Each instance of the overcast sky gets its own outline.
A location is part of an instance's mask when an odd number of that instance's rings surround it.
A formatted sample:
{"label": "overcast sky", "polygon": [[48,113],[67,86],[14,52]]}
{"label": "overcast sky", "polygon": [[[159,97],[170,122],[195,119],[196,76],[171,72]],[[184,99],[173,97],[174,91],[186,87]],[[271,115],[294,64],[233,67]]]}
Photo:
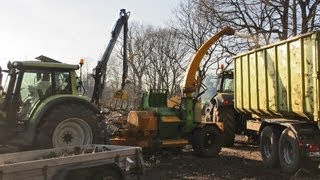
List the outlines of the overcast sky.
{"label": "overcast sky", "polygon": [[17,60],[30,60],[39,55],[45,55],[55,59],[70,63],[77,63],[80,58],[87,57],[97,60],[101,57],[110,38],[111,31],[116,21],[119,17],[120,8],[132,12],[129,21],[139,21],[145,24],[151,24],[157,26],[164,26],[172,15],[172,11],[178,4],[179,0],[0,0],[0,65],[2,66],[6,64],[8,60],[12,61]]}

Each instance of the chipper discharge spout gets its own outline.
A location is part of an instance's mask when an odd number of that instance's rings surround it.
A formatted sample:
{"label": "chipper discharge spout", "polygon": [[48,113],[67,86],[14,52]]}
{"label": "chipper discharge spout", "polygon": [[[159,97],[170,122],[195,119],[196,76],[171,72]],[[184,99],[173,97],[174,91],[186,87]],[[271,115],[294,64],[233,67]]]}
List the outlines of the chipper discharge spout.
{"label": "chipper discharge spout", "polygon": [[183,88],[183,92],[187,97],[191,97],[193,92],[195,92],[197,87],[200,86],[197,84],[196,77],[196,72],[197,72],[200,65],[200,63],[204,56],[207,52],[210,47],[221,37],[225,35],[233,35],[235,34],[235,30],[230,27],[226,27],[220,31],[213,36],[201,46],[195,55],[193,56],[191,61],[188,66],[186,75],[184,78]]}

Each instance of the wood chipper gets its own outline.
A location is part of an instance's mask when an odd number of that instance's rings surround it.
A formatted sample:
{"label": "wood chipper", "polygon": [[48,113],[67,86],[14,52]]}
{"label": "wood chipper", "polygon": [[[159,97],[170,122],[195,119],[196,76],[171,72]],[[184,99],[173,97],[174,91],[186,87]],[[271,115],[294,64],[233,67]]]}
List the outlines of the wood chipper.
{"label": "wood chipper", "polygon": [[201,109],[200,100],[193,96],[194,93],[199,85],[196,80],[196,75],[201,61],[205,54],[214,42],[224,35],[233,35],[234,31],[232,28],[226,27],[206,41],[192,58],[186,73],[183,86],[183,95],[181,98],[180,103],[173,107],[168,107],[167,103],[168,91],[164,89],[152,89],[149,93],[145,93],[142,98],[141,108],[137,111],[130,111],[125,125],[114,131],[109,132],[114,132],[111,136],[110,140],[112,144],[131,145],[138,145],[145,148],[166,147],[180,147],[188,144],[192,144],[195,153],[202,156],[215,156],[221,151],[221,131],[214,123],[205,123],[201,122]]}

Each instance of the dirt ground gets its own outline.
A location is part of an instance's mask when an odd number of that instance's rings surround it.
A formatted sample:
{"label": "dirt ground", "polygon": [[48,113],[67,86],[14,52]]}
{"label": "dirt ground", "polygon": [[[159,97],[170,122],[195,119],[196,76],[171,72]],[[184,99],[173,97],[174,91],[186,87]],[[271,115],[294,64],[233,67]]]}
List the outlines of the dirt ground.
{"label": "dirt ground", "polygon": [[264,168],[260,154],[258,145],[250,144],[246,142],[244,136],[237,136],[235,146],[231,148],[223,148],[219,156],[215,158],[202,158],[192,155],[192,151],[185,152],[169,150],[163,150],[160,152],[145,155],[146,174],[140,179],[147,180],[151,179],[154,180],[179,179],[193,180],[228,179],[283,179],[320,179],[319,174],[310,173],[309,171],[301,170],[294,175],[285,174],[278,169],[270,169]]}

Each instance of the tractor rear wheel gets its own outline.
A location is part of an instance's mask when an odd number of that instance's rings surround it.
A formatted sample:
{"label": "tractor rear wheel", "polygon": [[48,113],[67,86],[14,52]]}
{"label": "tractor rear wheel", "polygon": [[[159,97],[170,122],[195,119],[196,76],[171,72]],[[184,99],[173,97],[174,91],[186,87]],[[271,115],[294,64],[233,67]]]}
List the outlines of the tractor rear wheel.
{"label": "tractor rear wheel", "polygon": [[60,105],[56,107],[52,110],[48,112],[46,116],[42,120],[42,121],[37,130],[36,142],[35,145],[41,148],[46,148],[59,147],[73,145],[83,145],[88,144],[99,143],[101,133],[99,131],[98,119],[95,113],[89,109],[81,105],[73,104],[69,104],[67,105]]}
{"label": "tractor rear wheel", "polygon": [[222,134],[219,128],[211,126],[204,126],[206,127],[194,129],[192,143],[193,149],[195,154],[200,156],[207,157],[214,157],[218,155],[220,153],[223,140]]}
{"label": "tractor rear wheel", "polygon": [[222,107],[218,108],[217,105],[215,105],[213,111],[213,116],[214,122],[223,122],[223,129],[224,127],[223,133],[223,137],[224,141],[223,145],[226,147],[230,147],[234,145],[234,144],[236,129],[235,113],[233,107]]}

